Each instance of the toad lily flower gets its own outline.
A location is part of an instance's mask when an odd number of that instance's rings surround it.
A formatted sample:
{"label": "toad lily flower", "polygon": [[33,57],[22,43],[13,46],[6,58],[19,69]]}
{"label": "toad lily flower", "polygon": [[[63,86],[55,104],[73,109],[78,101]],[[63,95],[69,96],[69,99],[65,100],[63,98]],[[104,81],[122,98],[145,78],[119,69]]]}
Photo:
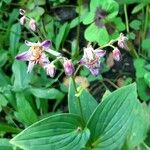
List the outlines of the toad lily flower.
{"label": "toad lily flower", "polygon": [[51,43],[52,42],[48,40],[44,40],[46,41],[36,43],[28,42],[30,41],[25,41],[25,44],[28,46],[30,46],[29,50],[20,54],[19,53],[16,57],[17,60],[25,61],[29,61],[28,68],[27,72],[31,72],[35,64],[40,64],[43,68],[44,66],[44,64],[48,64],[49,62],[48,58],[45,53],[46,49],[48,49],[50,47]]}
{"label": "toad lily flower", "polygon": [[98,75],[100,70],[100,58],[104,56],[106,53],[104,50],[98,49],[94,50],[92,46],[90,45],[88,46],[86,47],[88,48],[84,48],[84,53],[83,57],[80,61],[80,64],[86,65],[84,66],[87,67],[94,76]]}

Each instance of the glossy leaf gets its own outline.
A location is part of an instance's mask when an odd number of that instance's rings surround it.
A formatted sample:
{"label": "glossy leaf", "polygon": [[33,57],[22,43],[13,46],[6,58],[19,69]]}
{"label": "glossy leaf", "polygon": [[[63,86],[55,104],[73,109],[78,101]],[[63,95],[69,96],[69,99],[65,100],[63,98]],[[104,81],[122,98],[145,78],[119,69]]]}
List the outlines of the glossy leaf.
{"label": "glossy leaf", "polygon": [[34,150],[42,150],[40,149],[47,150],[51,150],[49,149],[56,150],[76,150],[80,149],[85,146],[86,143],[89,138],[90,133],[88,129],[87,128],[83,128],[81,120],[77,115],[69,114],[60,114],[58,115],[52,116],[42,120],[34,124],[26,129],[11,140],[11,143],[23,149]]}
{"label": "glossy leaf", "polygon": [[[84,118],[85,122],[87,122],[89,118],[97,106],[98,105],[96,101],[93,97],[87,90],[83,89],[81,89],[81,93],[78,94],[80,95],[78,95],[80,99],[83,113]],[[70,79],[70,83],[68,96],[69,112],[72,113],[77,114],[81,116],[81,115],[78,102],[77,93],[76,93],[74,85],[72,79]]]}
{"label": "glossy leaf", "polygon": [[10,144],[8,139],[4,138],[0,138],[0,150],[13,150],[13,145]]}
{"label": "glossy leaf", "polygon": [[137,107],[137,99],[136,88],[135,84],[131,84],[131,85],[121,88],[112,93],[105,98],[99,105],[93,114],[89,121],[87,126],[90,130],[91,132],[91,136],[90,140],[89,145],[92,149],[96,150],[100,149],[105,150],[114,150],[119,147],[121,146],[125,139],[125,136],[132,123],[133,115]]}

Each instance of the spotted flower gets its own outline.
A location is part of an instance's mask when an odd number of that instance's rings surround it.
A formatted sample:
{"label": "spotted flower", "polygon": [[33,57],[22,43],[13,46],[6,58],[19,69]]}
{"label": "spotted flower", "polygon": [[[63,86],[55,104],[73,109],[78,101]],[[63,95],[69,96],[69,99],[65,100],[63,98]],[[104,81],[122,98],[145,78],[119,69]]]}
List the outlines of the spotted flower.
{"label": "spotted flower", "polygon": [[96,76],[97,75],[99,74],[100,70],[100,58],[104,56],[106,52],[104,50],[98,49],[94,50],[92,46],[90,45],[88,46],[86,47],[88,48],[84,48],[84,54],[81,60],[80,59],[80,64],[81,64],[88,68],[92,74]]}
{"label": "spotted flower", "polygon": [[67,76],[71,76],[74,72],[74,66],[72,62],[70,61],[72,60],[64,60],[63,66],[64,68],[65,73]]}
{"label": "spotted flower", "polygon": [[28,68],[27,72],[31,72],[35,64],[39,64],[43,67],[46,64],[50,63],[48,59],[48,58],[45,53],[46,49],[48,49],[50,47],[51,43],[49,40],[44,40],[46,41],[34,43],[27,41],[25,41],[25,44],[30,47],[28,50],[28,51],[22,53],[17,55],[16,58],[18,60],[24,61],[28,61],[29,62],[28,67]]}

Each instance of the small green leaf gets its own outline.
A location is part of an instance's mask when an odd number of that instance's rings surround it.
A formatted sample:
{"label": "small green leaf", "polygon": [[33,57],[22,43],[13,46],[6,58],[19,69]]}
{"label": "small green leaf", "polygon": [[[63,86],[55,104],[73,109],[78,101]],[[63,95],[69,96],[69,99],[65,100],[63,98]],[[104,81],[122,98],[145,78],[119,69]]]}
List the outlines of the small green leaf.
{"label": "small green leaf", "polygon": [[150,73],[146,73],[144,76],[145,81],[150,89]]}
{"label": "small green leaf", "polygon": [[9,47],[11,53],[13,57],[16,55],[18,46],[21,33],[21,27],[19,23],[17,23],[13,25],[12,26],[10,30],[10,43],[9,41],[10,45],[10,49]]}
{"label": "small green leaf", "polygon": [[150,41],[150,38],[146,38],[148,39],[144,39],[142,42],[142,48],[145,50],[149,51],[150,47],[150,43],[149,45]]}
{"label": "small green leaf", "polygon": [[132,20],[134,21],[131,21],[129,25],[130,25],[131,28],[135,30],[139,30],[141,25],[141,21],[137,20]]}
{"label": "small green leaf", "polygon": [[132,13],[133,14],[137,13],[138,12],[144,8],[145,4],[143,3],[141,3],[137,5],[133,8]]}
{"label": "small green leaf", "polygon": [[64,42],[69,32],[69,30],[70,28],[68,23],[66,23],[62,25],[59,29],[59,31],[57,35],[56,36],[56,42],[55,40],[56,49],[59,50],[61,43],[63,45]]}
{"label": "small green leaf", "polygon": [[2,107],[6,106],[8,102],[6,98],[5,99],[4,95],[0,94],[0,113],[2,109]]}
{"label": "small green leaf", "polygon": [[92,115],[87,125],[91,132],[91,136],[88,145],[94,150],[102,149],[103,150],[115,150],[120,147],[122,143],[124,143],[125,138],[127,131],[130,127],[132,123],[133,115],[133,111],[135,111],[137,107],[137,99],[136,88],[135,84],[131,84],[131,85],[124,87],[121,88],[115,91],[109,95],[101,102]]}
{"label": "small green leaf", "polygon": [[29,125],[30,125],[38,120],[38,118],[36,114],[33,110],[30,104],[25,97],[23,93],[16,93],[17,107],[17,112],[15,112],[15,115],[19,121],[23,123],[28,126]]}
{"label": "small green leaf", "polygon": [[49,149],[56,150],[79,150],[83,147],[84,147],[89,138],[90,134],[89,130],[87,128],[83,128],[82,122],[80,118],[76,115],[70,114],[61,114],[57,115],[51,116],[40,121],[34,124],[26,129],[11,140],[11,143],[23,149],[34,150],[42,150],[40,149],[47,150],[51,150]]}
{"label": "small green leaf", "polygon": [[137,86],[138,94],[141,100],[146,101],[150,100],[150,96],[149,92],[150,90],[145,81],[144,78],[141,78],[137,79],[136,83],[137,81]]}
{"label": "small green leaf", "polygon": [[145,73],[147,73],[147,72],[144,67],[146,63],[146,61],[144,59],[140,58],[139,59],[135,59],[134,61],[134,65],[136,70],[136,76],[137,78],[141,78],[144,77]]}
{"label": "small green leaf", "polygon": [[30,92],[35,96],[39,98],[47,99],[51,99],[62,100],[62,99],[64,96],[64,94],[58,90],[54,88],[47,89],[45,88],[30,88]]}
{"label": "small green leaf", "polygon": [[14,75],[14,90],[16,91],[20,91],[28,87],[29,86],[30,78],[30,74],[27,73],[27,67],[25,63],[24,62],[14,61],[13,66],[12,64],[12,68]]}
{"label": "small green leaf", "polygon": [[[87,90],[83,89],[82,90],[79,96],[81,103],[81,105],[83,113],[84,120],[87,122],[90,116],[93,112],[97,106],[98,105],[96,101],[93,97]],[[73,81],[74,80],[70,79],[70,83],[69,88],[68,98],[69,112],[72,113],[77,114],[81,116],[81,115],[79,107],[78,99],[75,95],[77,94],[75,90],[74,83],[73,85]]]}

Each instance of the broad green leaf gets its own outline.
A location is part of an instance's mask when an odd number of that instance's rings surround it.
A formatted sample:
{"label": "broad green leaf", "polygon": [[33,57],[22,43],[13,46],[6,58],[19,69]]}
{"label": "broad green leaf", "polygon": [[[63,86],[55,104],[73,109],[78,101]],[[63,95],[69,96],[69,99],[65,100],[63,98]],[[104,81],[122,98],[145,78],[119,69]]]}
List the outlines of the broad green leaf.
{"label": "broad green leaf", "polygon": [[[97,106],[98,105],[96,101],[93,97],[87,90],[83,89],[81,89],[81,93],[78,94],[80,94],[79,97],[81,102],[82,110],[85,123],[86,122],[87,122],[90,116],[93,112]],[[72,113],[77,114],[81,116],[81,113],[80,112],[78,100],[79,100],[76,95],[77,95],[76,91],[75,90],[74,83],[73,85],[73,81],[74,80],[70,79],[70,83],[69,88],[68,98],[69,112]]]}
{"label": "broad green leaf", "polygon": [[47,99],[51,99],[62,100],[62,99],[64,96],[64,94],[58,90],[54,88],[48,88],[50,89],[42,88],[30,88],[30,92],[35,96],[39,98]]}
{"label": "broad green leaf", "polygon": [[19,91],[24,89],[28,87],[29,86],[30,78],[30,74],[27,73],[27,67],[25,63],[23,62],[18,61],[14,61],[13,66],[12,64],[12,68],[14,75],[14,89],[15,91]]}
{"label": "broad green leaf", "polygon": [[138,103],[137,108],[134,112],[134,116],[133,123],[131,129],[129,133],[129,136],[127,138],[127,144],[129,148],[130,149],[134,149],[135,147],[136,146],[143,142],[144,139],[146,138],[148,129],[149,128],[150,120],[150,116],[148,114],[148,109],[146,105],[143,105],[139,104]]}
{"label": "broad green leaf", "polygon": [[56,34],[55,46],[56,44],[56,49],[59,50],[61,43],[63,45],[64,42],[69,32],[69,24],[67,23],[63,24],[59,29],[59,31],[57,35]]}
{"label": "broad green leaf", "polygon": [[21,33],[21,27],[19,23],[17,23],[13,25],[12,26],[10,30],[10,40],[9,44],[10,42],[10,47],[9,48],[11,53],[13,57],[16,55],[18,46]]}
{"label": "broad green leaf", "polygon": [[86,39],[87,40],[91,42],[99,42],[97,43],[101,46],[108,43],[109,41],[109,36],[107,30],[105,28],[101,28],[97,27],[93,22],[85,31],[84,35]]}
{"label": "broad green leaf", "polygon": [[23,149],[34,150],[42,150],[40,149],[47,150],[79,150],[83,147],[84,147],[89,138],[90,133],[88,129],[83,127],[81,119],[77,115],[69,114],[61,114],[57,115],[51,116],[40,121],[34,124],[26,129],[11,140],[11,143]]}
{"label": "broad green leaf", "polygon": [[5,138],[0,138],[0,150],[14,150],[13,147],[13,145],[9,143],[9,140]]}
{"label": "broad green leaf", "polygon": [[28,126],[30,125],[38,120],[38,116],[36,114],[33,110],[33,109],[30,104],[25,97],[23,93],[16,93],[17,107],[17,112],[15,112],[15,115],[19,121],[23,123]]}
{"label": "broad green leaf", "polygon": [[90,138],[90,142],[88,144],[90,148],[91,146],[93,150],[99,150],[97,149],[108,150],[115,150],[123,144],[124,142],[127,131],[130,127],[132,123],[132,120],[134,116],[134,111],[136,111],[137,105],[137,99],[136,88],[135,84],[132,84],[125,87],[123,87],[115,91],[109,95],[101,102],[92,115],[87,125],[87,126],[90,130],[91,134]]}

